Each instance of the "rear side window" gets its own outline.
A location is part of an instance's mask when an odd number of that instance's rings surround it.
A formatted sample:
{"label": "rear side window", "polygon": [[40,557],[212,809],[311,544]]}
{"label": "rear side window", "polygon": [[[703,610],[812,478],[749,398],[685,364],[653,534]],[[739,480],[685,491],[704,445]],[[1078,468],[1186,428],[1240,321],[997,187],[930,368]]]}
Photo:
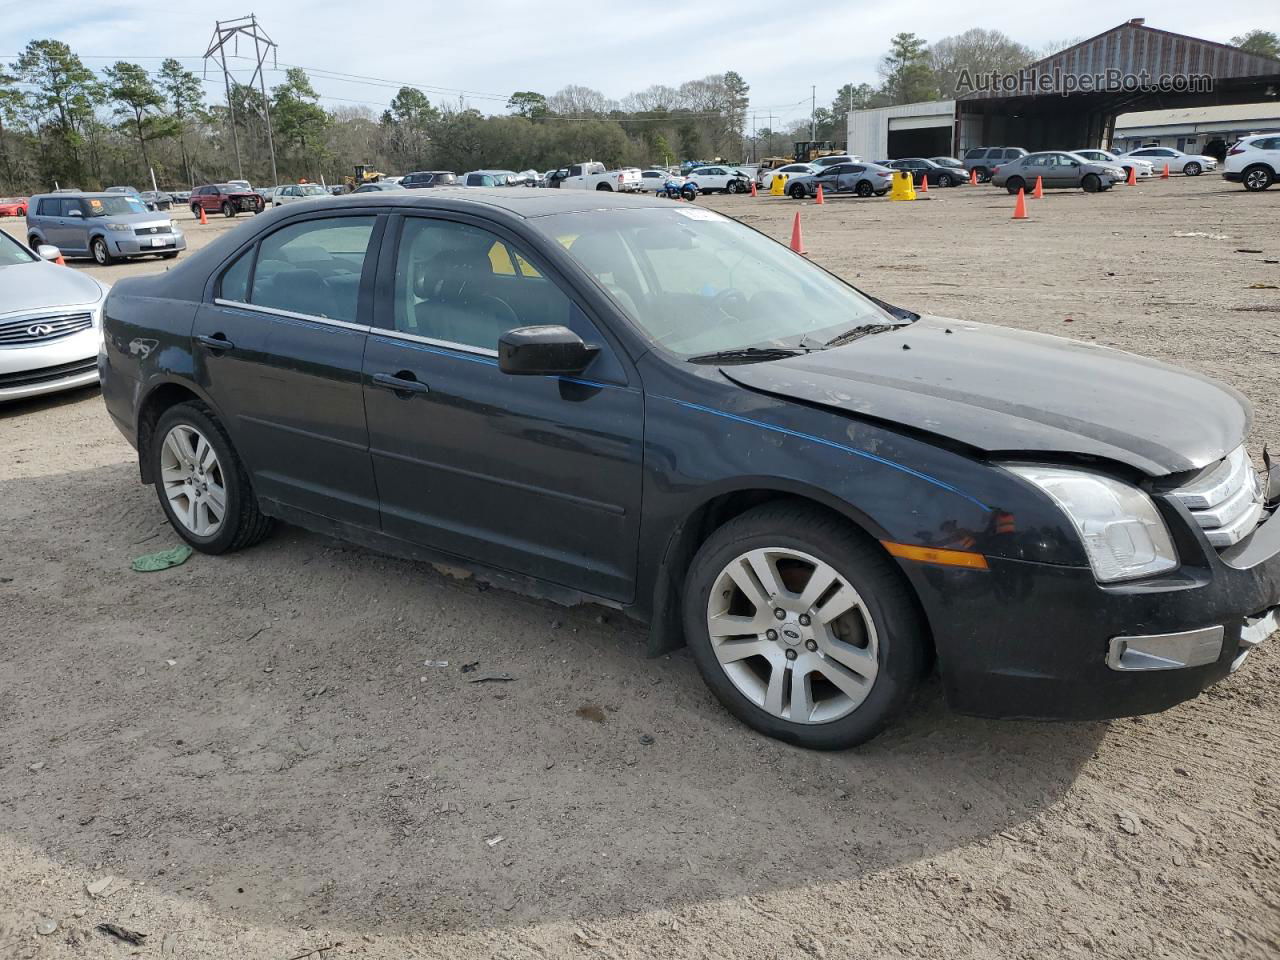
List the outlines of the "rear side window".
{"label": "rear side window", "polygon": [[[360,281],[375,220],[372,215],[315,219],[289,225],[269,235],[235,261],[221,277],[220,296],[224,299],[250,303],[257,306],[352,323],[356,323]],[[252,282],[247,297],[244,292],[251,273]]]}
{"label": "rear side window", "polygon": [[248,302],[248,280],[256,246],[244,252],[237,259],[224,273],[220,281],[218,296],[223,299],[239,302]]}
{"label": "rear side window", "polygon": [[57,199],[46,198],[39,201],[37,212],[39,216],[53,216],[57,215],[58,203]]}
{"label": "rear side window", "polygon": [[964,157],[970,160],[981,159],[985,157],[986,153],[986,148],[977,148],[969,150]]}

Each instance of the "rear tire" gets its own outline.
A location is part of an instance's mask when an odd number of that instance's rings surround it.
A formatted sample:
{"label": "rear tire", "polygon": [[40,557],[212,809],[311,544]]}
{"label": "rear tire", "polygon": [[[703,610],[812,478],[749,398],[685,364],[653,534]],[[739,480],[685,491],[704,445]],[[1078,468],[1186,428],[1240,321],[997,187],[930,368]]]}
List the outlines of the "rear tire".
{"label": "rear tire", "polygon": [[595,189],[598,191],[612,192],[612,188],[609,184],[605,183],[599,183]]}
{"label": "rear tire", "polygon": [[865,198],[871,196],[874,191],[871,182],[864,180],[859,180],[856,185],[854,191],[857,197]]}
{"label": "rear tire", "polygon": [[201,211],[201,207],[197,204],[192,204],[190,209],[194,218],[198,220],[200,216]]}
{"label": "rear tire", "polygon": [[[197,551],[215,555],[239,550],[257,544],[271,532],[273,520],[261,513],[246,470],[223,427],[205,405],[196,400],[175,405],[164,412],[157,422],[148,448],[157,496],[170,523],[181,538]],[[179,517],[177,510],[190,501],[192,494],[184,494],[180,478],[187,474],[200,483],[186,485],[220,488],[223,493],[222,512],[215,528],[204,534],[197,532],[199,524]],[[201,463],[195,461],[197,452],[202,452]],[[213,517],[211,510],[205,514],[206,522]],[[190,516],[199,516],[198,507]],[[208,498],[207,488],[201,498]]]}
{"label": "rear tire", "polygon": [[[925,626],[907,582],[889,558],[845,520],[805,503],[766,504],[740,515],[715,531],[700,548],[688,572],[683,600],[686,637],[704,681],[728,711],[759,732],[809,749],[844,749],[864,742],[878,734],[907,703],[927,664]],[[712,639],[711,623],[726,631]],[[763,567],[772,584],[753,571]],[[771,606],[783,611],[783,618],[776,617]],[[812,585],[816,597],[803,596]]]}
{"label": "rear tire", "polygon": [[1255,192],[1268,189],[1276,179],[1275,173],[1268,167],[1261,164],[1257,164],[1246,169],[1242,175],[1242,181],[1244,188],[1248,191]]}
{"label": "rear tire", "polygon": [[990,180],[990,174],[986,167],[976,167],[972,169],[977,175],[977,179],[981,184]]}

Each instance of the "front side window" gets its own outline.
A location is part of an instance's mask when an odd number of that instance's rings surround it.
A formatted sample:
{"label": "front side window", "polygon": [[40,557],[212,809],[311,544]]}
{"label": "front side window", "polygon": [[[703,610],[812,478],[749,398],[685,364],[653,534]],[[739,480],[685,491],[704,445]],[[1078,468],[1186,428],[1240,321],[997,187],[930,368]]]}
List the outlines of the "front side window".
{"label": "front side window", "polygon": [[248,280],[256,249],[253,247],[241,254],[233,264],[224,273],[220,281],[218,296],[222,299],[240,302],[248,302]]}
{"label": "front side window", "polygon": [[[314,219],[289,225],[269,235],[258,244],[251,291],[247,301],[253,305],[353,323],[357,322],[359,284],[375,219],[371,216]],[[238,260],[222,279],[223,298],[236,299],[233,291],[241,265]],[[251,257],[251,251],[240,259],[247,262]]]}
{"label": "front side window", "polygon": [[468,224],[414,217],[405,220],[397,254],[393,323],[396,330],[425,338],[495,351],[500,336],[514,327],[570,323],[570,300],[558,286],[539,271],[522,251],[488,231]]}
{"label": "front side window", "polygon": [[818,346],[853,327],[900,322],[842,281],[752,229],[707,209],[653,208],[550,215],[528,221],[558,242],[613,298],[631,320],[653,342],[678,355],[687,356],[755,346]]}

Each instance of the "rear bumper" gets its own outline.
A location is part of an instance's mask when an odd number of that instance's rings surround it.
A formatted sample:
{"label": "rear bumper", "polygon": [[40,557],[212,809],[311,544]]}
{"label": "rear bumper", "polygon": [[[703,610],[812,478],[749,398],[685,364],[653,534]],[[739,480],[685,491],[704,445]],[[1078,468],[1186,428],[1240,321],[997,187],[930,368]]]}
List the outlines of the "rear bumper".
{"label": "rear bumper", "polygon": [[[1269,616],[1280,604],[1280,515],[1278,511],[1247,540],[1220,555],[1208,546],[1201,557],[1184,557],[1184,566],[1167,577],[1121,585],[1099,586],[1089,569],[991,558],[987,572],[904,564],[930,620],[947,698],[955,710],[987,716],[1072,719],[1103,719],[1157,712],[1194,697],[1241,665],[1249,653],[1273,628]],[[1160,665],[1151,656],[1171,661]]]}

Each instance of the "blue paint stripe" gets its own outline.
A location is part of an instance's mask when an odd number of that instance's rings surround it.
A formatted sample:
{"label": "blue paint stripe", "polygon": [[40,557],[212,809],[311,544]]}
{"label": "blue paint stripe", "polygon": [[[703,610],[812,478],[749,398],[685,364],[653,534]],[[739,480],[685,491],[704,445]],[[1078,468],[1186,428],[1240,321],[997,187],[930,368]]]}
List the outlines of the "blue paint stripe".
{"label": "blue paint stripe", "polygon": [[778,433],[810,441],[881,464],[934,485],[968,500],[984,510],[991,511],[991,507],[969,494],[941,480],[906,466],[857,448],[819,437],[690,402],[668,397],[655,397],[695,410]]}

